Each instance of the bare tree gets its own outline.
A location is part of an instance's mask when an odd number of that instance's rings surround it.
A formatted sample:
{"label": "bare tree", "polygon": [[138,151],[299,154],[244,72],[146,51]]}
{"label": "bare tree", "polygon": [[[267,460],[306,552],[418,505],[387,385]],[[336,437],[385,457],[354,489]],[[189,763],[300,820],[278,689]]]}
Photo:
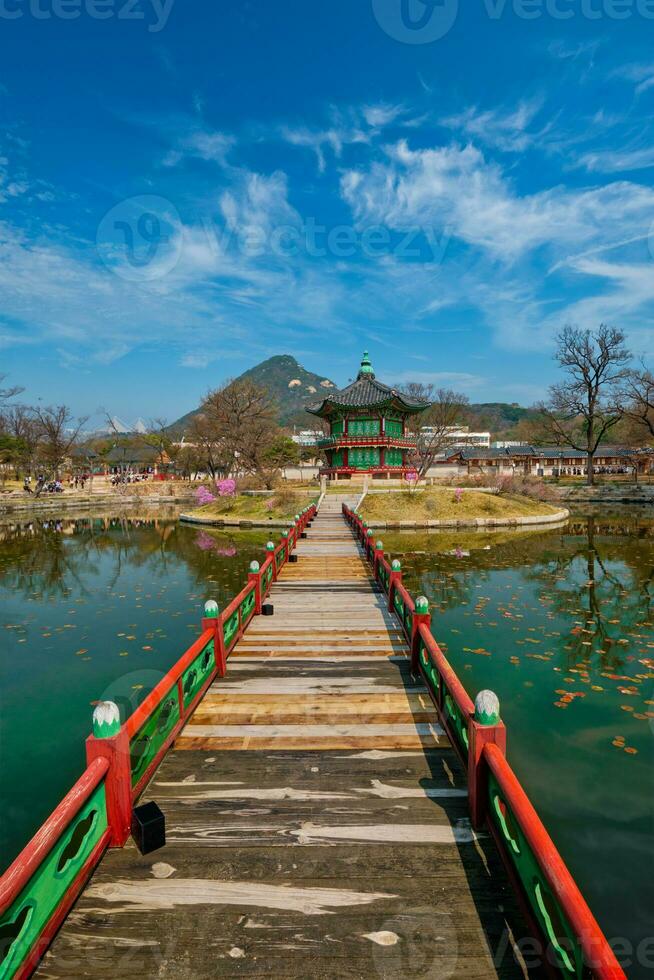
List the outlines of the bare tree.
{"label": "bare tree", "polygon": [[622,396],[624,417],[636,426],[638,430],[645,429],[650,437],[654,437],[654,374],[642,364],[640,369],[628,371],[624,381]]}
{"label": "bare tree", "polygon": [[1,372],[0,377],[0,409],[1,411],[5,403],[17,395],[23,392],[24,388],[19,386],[1,387],[4,383],[7,375]]}
{"label": "bare tree", "polygon": [[180,447],[175,446],[173,439],[169,432],[167,420],[164,418],[157,418],[149,422],[147,432],[142,435],[143,443],[157,450],[157,463],[162,470],[169,463],[174,463]]}
{"label": "bare tree", "polygon": [[17,476],[21,473],[29,474],[32,470],[39,441],[39,433],[32,410],[25,406],[15,405],[5,411],[3,417],[3,426],[7,434],[13,438],[16,444],[15,465]]}
{"label": "bare tree", "polygon": [[39,439],[39,455],[40,459],[54,477],[58,477],[60,469],[76,443],[80,432],[86,421],[86,417],[75,420],[68,406],[61,406],[37,407],[33,409],[33,415]]}
{"label": "bare tree", "polygon": [[241,472],[259,475],[266,483],[270,483],[270,470],[269,453],[279,433],[276,407],[267,390],[246,379],[229,382],[207,395],[201,406],[200,413],[202,421],[199,427],[202,431],[205,445],[211,445],[213,457],[222,463],[221,471],[234,474]]}
{"label": "bare tree", "polygon": [[548,403],[540,406],[546,426],[557,441],[587,454],[587,484],[594,485],[594,458],[601,441],[622,417],[620,390],[628,374],[627,364],[632,356],[624,345],[625,337],[620,330],[601,324],[595,332],[566,326],[557,338],[556,359],[567,375],[564,381],[551,387]]}
{"label": "bare tree", "polygon": [[436,388],[432,385],[414,382],[403,386],[401,390],[413,399],[428,402],[430,407],[418,416],[420,426],[425,430],[418,433],[418,446],[416,456],[416,466],[419,478],[423,478],[431,467],[439,454],[448,446],[452,446],[452,432],[465,423],[469,402],[466,396],[450,389]]}

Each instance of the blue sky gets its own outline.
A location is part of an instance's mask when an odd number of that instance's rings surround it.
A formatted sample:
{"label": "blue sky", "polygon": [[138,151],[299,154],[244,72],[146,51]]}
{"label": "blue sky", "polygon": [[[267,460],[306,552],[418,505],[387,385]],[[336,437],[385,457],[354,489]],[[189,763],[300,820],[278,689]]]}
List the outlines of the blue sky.
{"label": "blue sky", "polygon": [[208,388],[275,353],[294,353],[304,366],[346,383],[366,346],[380,376],[390,381],[420,379],[461,389],[473,400],[535,401],[553,378],[552,338],[565,322],[593,327],[603,320],[626,330],[632,349],[651,360],[654,344],[654,126],[654,1],[643,0],[480,0],[412,0],[248,0],[0,0],[0,370],[46,403],[66,401],[80,415],[103,408],[122,417],[174,418],[193,407]]}

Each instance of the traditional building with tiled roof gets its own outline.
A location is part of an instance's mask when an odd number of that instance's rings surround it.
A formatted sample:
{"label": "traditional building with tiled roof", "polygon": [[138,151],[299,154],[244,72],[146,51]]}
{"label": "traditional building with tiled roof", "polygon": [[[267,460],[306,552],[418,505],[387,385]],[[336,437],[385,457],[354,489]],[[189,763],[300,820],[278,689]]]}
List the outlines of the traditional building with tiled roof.
{"label": "traditional building with tiled roof", "polygon": [[407,432],[407,420],[428,408],[429,402],[413,399],[377,380],[368,353],[365,351],[356,381],[340,391],[329,391],[321,402],[307,406],[307,411],[325,420],[329,427],[329,435],[318,443],[325,451],[327,462],[320,472],[332,479],[349,479],[353,476],[367,474],[377,478],[402,476],[411,469],[409,457],[416,452],[416,437]]}

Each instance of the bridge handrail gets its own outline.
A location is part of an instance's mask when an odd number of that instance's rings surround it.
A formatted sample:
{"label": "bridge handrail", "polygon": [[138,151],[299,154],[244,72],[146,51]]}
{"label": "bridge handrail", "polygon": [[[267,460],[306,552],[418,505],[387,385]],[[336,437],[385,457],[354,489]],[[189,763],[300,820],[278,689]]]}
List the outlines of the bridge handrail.
{"label": "bridge handrail", "polygon": [[194,642],[157,684],[124,723],[128,736],[133,737],[140,729],[185,670],[193,661],[198,653],[202,652],[213,639],[213,630],[206,629]]}
{"label": "bridge handrail", "polygon": [[[106,781],[110,766],[107,759],[95,758],[74,785],[0,878],[0,926],[5,934],[3,946],[0,950],[0,978],[28,977],[33,971],[86,882],[110,844],[111,836],[105,790]],[[40,880],[49,870],[51,874],[50,888],[40,888]]]}
{"label": "bridge handrail", "polygon": [[[541,929],[568,975],[582,977],[585,969],[591,969],[593,976],[600,978],[623,978],[624,973],[576,883],[501,749],[495,744],[489,743],[483,746],[482,758],[492,778],[488,780],[489,804],[489,825],[501,851],[509,855]],[[528,864],[530,855],[536,864],[544,881],[534,880],[533,869],[526,875],[521,866],[522,861]],[[552,898],[556,907],[549,904]],[[529,853],[525,853],[525,843]]]}
{"label": "bridge handrail", "polygon": [[29,881],[57,842],[66,828],[92,793],[103,779],[109,767],[108,760],[96,759],[89,766],[4,873],[0,877],[0,915],[4,913],[13,900]]}
{"label": "bridge handrail", "polygon": [[[589,975],[606,980],[626,977],[612,949],[519,781],[506,760],[506,730],[499,717],[489,718],[481,715],[431,633],[431,617],[424,599],[421,604],[413,600],[401,581],[401,569],[394,570],[384,555],[381,542],[373,542],[373,534],[358,514],[343,503],[343,514],[361,543],[374,575],[387,593],[389,610],[395,610],[410,644],[413,674],[420,673],[426,684],[440,720],[467,773],[469,802],[473,827],[488,826],[529,921],[544,940],[545,957],[551,956],[555,962],[549,964],[562,976],[580,978]],[[390,569],[387,587],[379,570]],[[411,618],[408,625],[403,611],[411,607]],[[538,869],[539,879],[534,879],[534,869]]]}
{"label": "bridge handrail", "polygon": [[458,676],[441,650],[428,625],[422,622],[418,627],[418,664],[442,723],[454,748],[467,769],[470,741],[470,724],[475,712],[474,704],[462,684]]}
{"label": "bridge handrail", "polygon": [[[252,565],[247,584],[220,614],[202,619],[202,632],[128,718],[121,725],[115,704],[116,730],[106,736],[90,736],[87,740],[87,769],[0,878],[0,930],[16,926],[16,936],[7,935],[0,951],[0,980],[23,980],[31,975],[107,847],[123,847],[130,833],[132,807],[173,741],[217,675],[224,676],[229,653],[267,596],[280,568],[286,563],[306,526],[318,510],[312,503],[292,523],[279,544],[254,571]],[[34,876],[55,860],[64,861],[45,900],[30,893]],[[145,760],[134,752],[140,740],[146,748]],[[237,631],[224,630],[236,616]],[[90,824],[73,838],[84,819]]]}

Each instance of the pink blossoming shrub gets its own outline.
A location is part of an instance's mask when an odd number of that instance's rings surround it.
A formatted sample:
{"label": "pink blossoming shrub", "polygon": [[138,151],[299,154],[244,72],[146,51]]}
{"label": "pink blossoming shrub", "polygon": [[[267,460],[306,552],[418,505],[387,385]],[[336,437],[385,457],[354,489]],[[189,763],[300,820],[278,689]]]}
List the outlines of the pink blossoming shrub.
{"label": "pink blossoming shrub", "polygon": [[196,493],[196,499],[199,506],[202,506],[213,502],[215,499],[214,495],[205,487],[200,487]]}
{"label": "pink blossoming shrub", "polygon": [[232,479],[225,479],[217,483],[218,493],[220,497],[233,497],[236,493],[236,482]]}
{"label": "pink blossoming shrub", "polygon": [[460,488],[456,488],[454,494],[455,500],[457,504],[460,503],[463,497],[463,489]]}

